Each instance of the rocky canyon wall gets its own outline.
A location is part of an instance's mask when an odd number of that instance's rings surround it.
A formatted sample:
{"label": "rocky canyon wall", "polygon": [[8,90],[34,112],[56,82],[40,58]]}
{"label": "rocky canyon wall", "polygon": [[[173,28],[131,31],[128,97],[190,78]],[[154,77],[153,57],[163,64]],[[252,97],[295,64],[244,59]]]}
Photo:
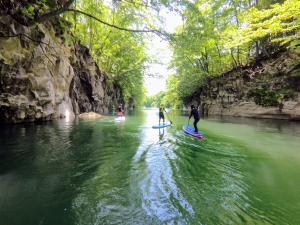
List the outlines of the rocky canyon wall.
{"label": "rocky canyon wall", "polygon": [[269,57],[257,61],[248,66],[240,67],[226,73],[220,76],[209,78],[204,82],[194,94],[186,99],[186,105],[195,104],[199,105],[203,115],[219,115],[238,116],[262,118],[287,119],[294,120],[300,120],[300,48],[292,50],[281,52]]}
{"label": "rocky canyon wall", "polygon": [[19,23],[9,15],[0,15],[0,122],[20,122],[27,121],[48,120],[60,117],[73,117],[77,114],[84,112],[93,111],[100,113],[108,113],[112,106],[123,100],[121,91],[99,68],[89,53],[88,49],[78,43],[72,44],[65,41],[62,28],[58,20],[30,26],[23,25]]}

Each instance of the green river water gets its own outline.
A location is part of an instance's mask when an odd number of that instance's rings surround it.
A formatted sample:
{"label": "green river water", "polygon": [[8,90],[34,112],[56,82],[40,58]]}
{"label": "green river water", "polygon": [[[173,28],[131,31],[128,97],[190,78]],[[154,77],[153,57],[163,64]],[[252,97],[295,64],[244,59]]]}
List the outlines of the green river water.
{"label": "green river water", "polygon": [[37,124],[1,125],[0,130],[0,225],[39,225],[140,224],[283,224],[300,224],[300,123],[283,121],[228,118],[205,119],[200,121],[200,130],[205,131],[205,140],[201,141],[183,133],[181,127],[188,120],[182,116],[173,116],[174,127],[158,130],[150,128],[157,120],[157,111],[146,110],[127,117],[126,122],[116,124],[112,117],[100,120],[84,121],[69,121],[63,120]]}

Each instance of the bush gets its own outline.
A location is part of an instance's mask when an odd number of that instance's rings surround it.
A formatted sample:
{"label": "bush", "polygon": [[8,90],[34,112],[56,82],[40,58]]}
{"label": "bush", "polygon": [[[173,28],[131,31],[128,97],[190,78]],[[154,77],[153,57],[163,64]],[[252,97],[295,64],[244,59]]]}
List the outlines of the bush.
{"label": "bush", "polygon": [[274,106],[279,106],[279,102],[280,94],[272,90],[268,90],[267,88],[257,88],[249,91],[248,96],[248,97],[252,98],[250,97],[254,98],[254,102],[258,105],[265,106],[263,107]]}

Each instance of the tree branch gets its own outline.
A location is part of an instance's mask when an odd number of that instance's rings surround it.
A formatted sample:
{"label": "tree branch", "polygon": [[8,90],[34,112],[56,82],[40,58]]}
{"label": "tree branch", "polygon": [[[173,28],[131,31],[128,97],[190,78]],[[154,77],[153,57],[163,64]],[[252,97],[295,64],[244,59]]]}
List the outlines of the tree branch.
{"label": "tree branch", "polygon": [[117,29],[124,31],[130,32],[143,33],[153,33],[166,36],[162,32],[158,30],[148,29],[130,29],[117,26],[113,24],[111,24],[100,19],[90,14],[80,10],[74,9],[68,9],[64,11],[68,11],[78,13],[84,15],[97,21],[103,24],[111,27]]}
{"label": "tree branch", "polygon": [[151,29],[132,29],[116,26],[118,25],[111,24],[100,19],[86,12],[76,9],[70,8],[70,6],[76,1],[74,0],[68,0],[63,6],[54,10],[41,15],[36,16],[36,17],[33,22],[41,23],[46,21],[53,17],[59,16],[61,14],[65,12],[72,12],[81,14],[93,19],[107,26],[109,26],[116,29],[128,32],[145,33],[153,33],[159,36],[163,36],[169,38],[170,35],[159,30]]}

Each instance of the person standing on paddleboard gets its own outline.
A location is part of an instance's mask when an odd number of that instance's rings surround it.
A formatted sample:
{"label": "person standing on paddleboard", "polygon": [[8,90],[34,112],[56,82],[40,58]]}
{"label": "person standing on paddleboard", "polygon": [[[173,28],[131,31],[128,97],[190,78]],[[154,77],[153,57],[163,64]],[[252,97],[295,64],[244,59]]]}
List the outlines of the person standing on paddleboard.
{"label": "person standing on paddleboard", "polygon": [[198,110],[194,105],[191,105],[191,112],[189,117],[189,121],[193,115],[194,119],[194,123],[193,123],[195,130],[195,131],[193,132],[198,133],[197,123],[199,122],[200,118]]}
{"label": "person standing on paddleboard", "polygon": [[117,115],[119,116],[123,116],[123,112],[124,112],[122,105],[123,104],[119,104],[118,109]]}
{"label": "person standing on paddleboard", "polygon": [[159,112],[159,126],[160,124],[161,118],[163,121],[163,125],[165,122],[164,112],[166,112],[165,107],[164,109],[163,105],[160,105]]}

